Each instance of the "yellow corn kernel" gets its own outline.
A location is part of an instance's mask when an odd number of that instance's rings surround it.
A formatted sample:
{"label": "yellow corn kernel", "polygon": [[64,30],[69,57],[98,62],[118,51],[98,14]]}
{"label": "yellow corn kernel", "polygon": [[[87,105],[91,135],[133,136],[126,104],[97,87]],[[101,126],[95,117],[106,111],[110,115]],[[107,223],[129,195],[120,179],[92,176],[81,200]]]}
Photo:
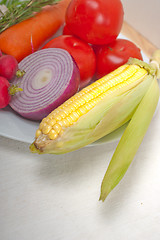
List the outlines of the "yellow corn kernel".
{"label": "yellow corn kernel", "polygon": [[74,115],[74,118],[78,119],[79,118],[79,114],[78,116],[77,112],[72,112],[71,116],[72,115]]}
{"label": "yellow corn kernel", "polygon": [[87,109],[83,106],[79,108],[79,110],[82,114],[83,116],[87,111]]}
{"label": "yellow corn kernel", "polygon": [[69,125],[72,125],[73,123],[72,119],[70,118],[70,114],[67,118],[66,116],[66,119],[69,123]]}
{"label": "yellow corn kernel", "polygon": [[64,113],[67,115],[69,115],[72,111],[69,107],[68,105],[64,110]]}
{"label": "yellow corn kernel", "polygon": [[44,134],[48,134],[49,132],[52,128],[50,125],[46,124],[42,129],[42,133]]}
{"label": "yellow corn kernel", "polygon": [[55,116],[59,114],[60,110],[59,106],[58,108],[52,111],[49,115],[51,118],[51,119],[55,117]]}
{"label": "yellow corn kernel", "polygon": [[41,130],[37,129],[36,134],[36,138],[38,138],[41,134],[42,133]]}
{"label": "yellow corn kernel", "polygon": [[46,122],[42,120],[42,121],[39,126],[39,129],[42,130],[42,128],[46,126],[48,124]]}
{"label": "yellow corn kernel", "polygon": [[66,115],[62,109],[61,112],[59,114],[61,118],[62,119],[66,117]]}
{"label": "yellow corn kernel", "polygon": [[67,119],[64,119],[60,122],[62,122],[62,126],[67,127],[70,125],[70,124]]}
{"label": "yellow corn kernel", "polygon": [[56,115],[54,119],[57,121],[60,121],[61,119],[60,113],[57,115]]}
{"label": "yellow corn kernel", "polygon": [[62,127],[57,123],[52,127],[53,129],[53,131],[54,129],[57,134],[61,131],[61,129]]}
{"label": "yellow corn kernel", "polygon": [[81,111],[80,112],[80,108],[79,107],[76,111],[76,112],[79,116],[79,117],[83,115]]}
{"label": "yellow corn kernel", "polygon": [[76,109],[81,106],[81,103],[79,99],[74,102],[74,106]]}
{"label": "yellow corn kernel", "polygon": [[79,116],[76,112],[72,112],[70,115],[70,117],[72,120],[72,122],[76,122],[79,117]]}
{"label": "yellow corn kernel", "polygon": [[52,127],[56,122],[56,120],[55,119],[51,119],[48,121],[48,125],[50,125]]}
{"label": "yellow corn kernel", "polygon": [[59,121],[57,121],[57,125],[58,123],[61,127],[65,126],[63,124],[63,119]]}
{"label": "yellow corn kernel", "polygon": [[58,135],[56,131],[52,129],[49,133],[48,136],[51,140],[52,140],[56,139]]}

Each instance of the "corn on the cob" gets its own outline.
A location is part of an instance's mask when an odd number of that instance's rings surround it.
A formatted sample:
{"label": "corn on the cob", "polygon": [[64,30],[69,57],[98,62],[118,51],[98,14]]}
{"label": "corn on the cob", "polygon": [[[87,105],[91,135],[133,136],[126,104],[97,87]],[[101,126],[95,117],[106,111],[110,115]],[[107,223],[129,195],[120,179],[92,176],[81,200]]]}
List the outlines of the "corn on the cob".
{"label": "corn on the cob", "polygon": [[34,143],[30,147],[31,152],[44,153],[53,153],[57,154],[72,151],[91,143],[115,130],[130,120],[130,121],[120,141],[112,158],[101,185],[101,191],[100,200],[104,201],[106,197],[110,192],[119,182],[127,170],[147,130],[157,105],[159,97],[159,87],[157,81],[157,77],[160,77],[159,65],[160,63],[160,50],[158,50],[154,53],[151,64],[147,64],[142,61],[136,59],[132,59],[126,64],[82,90],[64,103],[45,118],[42,121],[37,131]]}
{"label": "corn on the cob", "polygon": [[104,99],[106,95],[112,93],[118,89],[123,87],[134,82],[142,79],[147,73],[146,69],[141,68],[136,65],[124,65],[116,71],[109,75],[101,79],[95,83],[84,89],[71,98],[55,110],[44,119],[42,121],[39,128],[36,133],[37,138],[42,134],[46,134],[49,139],[53,140],[59,137],[62,133],[64,129],[69,127],[78,121],[80,117],[81,117],[87,113],[98,104],[98,102]]}
{"label": "corn on the cob", "polygon": [[43,119],[36,133],[36,138],[33,145],[32,145],[30,150],[41,153],[63,153],[75,150],[93,142],[118,128],[130,119],[151,83],[153,78],[149,71],[156,71],[139,60],[137,64],[125,64],[106,76],[98,80],[89,86],[83,89],[60,106]]}

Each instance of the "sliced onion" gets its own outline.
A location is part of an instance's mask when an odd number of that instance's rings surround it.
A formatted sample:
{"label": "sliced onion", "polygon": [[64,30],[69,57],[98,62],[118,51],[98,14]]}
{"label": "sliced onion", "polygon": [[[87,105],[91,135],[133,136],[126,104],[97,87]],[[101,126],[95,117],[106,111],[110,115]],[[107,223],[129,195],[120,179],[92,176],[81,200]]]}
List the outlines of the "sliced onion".
{"label": "sliced onion", "polygon": [[50,112],[61,104],[77,92],[79,87],[80,77],[79,70],[74,60],[69,53],[65,50],[57,48],[49,48],[47,49],[40,50],[28,56],[22,60],[19,64],[19,69],[23,70],[26,72],[22,78],[22,79],[15,78],[13,81],[13,84],[18,84],[23,90],[22,92],[18,92],[15,96],[13,96],[10,102],[11,108],[23,117],[34,120],[40,120],[47,116]]}

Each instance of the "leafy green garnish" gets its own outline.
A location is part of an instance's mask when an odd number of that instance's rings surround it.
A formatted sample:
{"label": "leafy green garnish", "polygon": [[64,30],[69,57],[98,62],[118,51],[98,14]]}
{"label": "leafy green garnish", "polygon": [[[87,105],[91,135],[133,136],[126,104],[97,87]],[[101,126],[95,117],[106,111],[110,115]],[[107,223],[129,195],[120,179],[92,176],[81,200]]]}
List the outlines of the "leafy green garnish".
{"label": "leafy green garnish", "polygon": [[42,8],[43,7],[47,5],[51,5],[55,4],[61,0],[38,0],[40,1],[34,0],[28,0],[24,1],[16,0],[9,0],[11,1],[6,0],[2,0],[0,6],[3,5],[4,5],[9,9],[4,13],[0,10],[1,15],[0,18],[0,33],[2,32],[11,26],[29,18],[33,16],[34,16],[35,13],[39,12]]}

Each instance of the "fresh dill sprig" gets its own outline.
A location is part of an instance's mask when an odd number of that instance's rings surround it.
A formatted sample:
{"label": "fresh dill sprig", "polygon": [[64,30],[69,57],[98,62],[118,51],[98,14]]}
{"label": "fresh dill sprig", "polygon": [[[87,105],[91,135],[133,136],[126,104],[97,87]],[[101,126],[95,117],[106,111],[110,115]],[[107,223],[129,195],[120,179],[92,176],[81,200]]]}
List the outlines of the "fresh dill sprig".
{"label": "fresh dill sprig", "polygon": [[19,3],[22,3],[22,0],[1,0],[1,5],[5,5],[7,7],[11,6],[12,4],[13,6],[13,2],[15,5],[21,4]]}
{"label": "fresh dill sprig", "polygon": [[4,4],[8,9],[4,14],[1,10],[0,8],[0,33],[2,32],[11,26],[16,24],[33,16],[34,16],[35,13],[39,12],[42,8],[43,7],[47,5],[51,5],[55,4],[61,0],[29,0],[25,1],[15,0],[14,1],[10,0],[2,0],[0,6]]}

